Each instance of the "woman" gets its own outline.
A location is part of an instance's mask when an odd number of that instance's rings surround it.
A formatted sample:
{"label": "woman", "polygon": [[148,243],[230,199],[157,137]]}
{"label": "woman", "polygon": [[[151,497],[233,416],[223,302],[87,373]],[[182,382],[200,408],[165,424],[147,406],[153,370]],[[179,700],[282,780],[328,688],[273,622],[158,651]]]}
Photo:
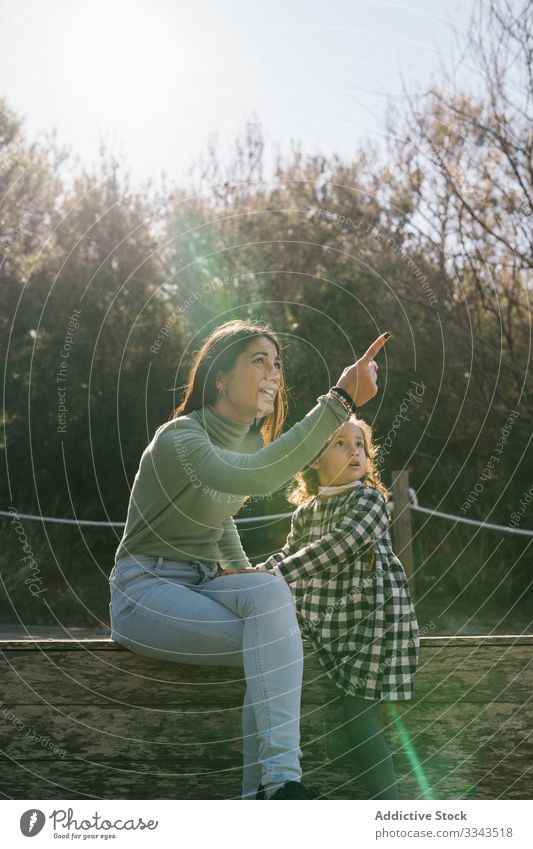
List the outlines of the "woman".
{"label": "woman", "polygon": [[183,401],[169,421],[158,427],[143,454],[130,496],[126,525],[110,577],[111,593],[110,611],[112,638],[137,654],[180,663],[243,666],[246,683],[243,717],[244,753],[243,798],[252,798],[261,783],[265,799],[311,799],[314,793],[301,783],[299,728],[303,649],[290,589],[283,579],[265,572],[230,572],[250,567],[232,518],[249,496],[270,495],[315,457],[333,432],[377,392],[375,356],[389,336],[383,333],[357,362],[344,370],[336,386],[318,398],[315,408],[280,437],[286,409],[286,395],[279,338],[266,323],[238,320],[225,323],[210,334],[195,357]]}

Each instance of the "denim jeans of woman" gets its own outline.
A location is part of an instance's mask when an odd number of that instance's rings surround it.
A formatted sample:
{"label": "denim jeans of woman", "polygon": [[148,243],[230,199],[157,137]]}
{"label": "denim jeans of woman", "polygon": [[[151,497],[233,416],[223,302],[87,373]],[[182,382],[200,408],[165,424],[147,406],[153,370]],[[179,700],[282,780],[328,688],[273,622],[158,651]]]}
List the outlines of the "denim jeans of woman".
{"label": "denim jeans of woman", "polygon": [[299,736],[301,687],[303,670],[303,647],[292,594],[284,580],[264,571],[215,577],[219,564],[196,561],[174,561],[155,556],[133,555],[116,561],[110,576],[111,600],[110,604],[111,638],[136,653],[147,657],[187,664],[243,667],[246,685],[242,716],[243,750],[243,772],[242,799],[254,799],[258,785],[301,780]]}

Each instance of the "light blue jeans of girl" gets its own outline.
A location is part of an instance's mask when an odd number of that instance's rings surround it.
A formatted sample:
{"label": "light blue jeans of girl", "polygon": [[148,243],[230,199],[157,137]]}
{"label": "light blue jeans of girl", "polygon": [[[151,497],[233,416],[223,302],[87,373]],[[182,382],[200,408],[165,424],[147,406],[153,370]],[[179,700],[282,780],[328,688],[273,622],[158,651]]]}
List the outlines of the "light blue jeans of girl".
{"label": "light blue jeans of girl", "polygon": [[292,595],[283,578],[261,571],[215,577],[219,564],[196,561],[175,561],[156,556],[134,555],[117,560],[110,575],[111,601],[109,605],[112,639],[136,653],[147,657],[187,664],[243,667],[246,685],[242,714],[243,751],[242,799],[254,799],[259,784],[283,783],[290,780],[301,781],[300,704],[303,669],[303,646]]}

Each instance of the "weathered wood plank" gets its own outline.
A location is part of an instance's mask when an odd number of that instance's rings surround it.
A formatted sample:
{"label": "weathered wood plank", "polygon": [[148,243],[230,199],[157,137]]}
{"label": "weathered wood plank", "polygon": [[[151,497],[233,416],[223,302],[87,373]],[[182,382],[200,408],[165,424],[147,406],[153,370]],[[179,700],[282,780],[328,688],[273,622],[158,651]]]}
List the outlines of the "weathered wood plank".
{"label": "weathered wood plank", "polygon": [[[90,646],[117,651],[126,651],[123,646],[102,635],[102,630],[93,631],[93,635],[70,639],[66,639],[57,635],[47,638],[38,635],[33,638],[7,639],[0,639],[0,649],[12,649],[26,650],[30,649],[65,650],[80,651]],[[421,636],[421,644],[429,646],[456,646],[481,645],[485,646],[496,645],[524,645],[533,646],[533,634],[521,634],[517,635],[491,635],[439,636]]]}
{"label": "weathered wood plank", "polygon": [[[184,716],[175,711],[157,716],[140,708],[123,711],[116,708],[99,709],[95,706],[78,706],[67,718],[57,713],[47,720],[45,730],[51,741],[62,748],[65,756],[54,759],[64,765],[80,759],[101,766],[103,774],[109,769],[121,769],[124,762],[136,763],[135,772],[159,777],[161,761],[165,763],[164,774],[170,773],[185,784],[189,778],[206,777],[224,792],[223,778],[229,773],[241,774],[241,744],[239,723],[230,721],[200,723],[191,716]],[[405,711],[401,719],[409,742],[409,749],[416,754],[420,769],[426,774],[430,785],[447,795],[442,798],[459,798],[473,775],[498,773],[509,785],[518,780],[516,791],[525,799],[530,791],[526,773],[533,761],[533,742],[525,714],[531,707],[526,704],[520,713],[514,704],[497,703],[481,707],[470,705],[471,713],[452,716],[449,709],[442,706]],[[302,745],[305,755],[302,765],[309,771],[321,771],[329,781],[330,771],[344,777],[344,782],[357,772],[352,751],[340,726],[337,707],[302,715]],[[51,752],[10,725],[2,733],[1,750],[20,764],[50,761]],[[394,756],[398,775],[408,774],[413,768],[398,729],[389,715],[390,706],[384,705],[383,728]],[[33,705],[22,718],[35,733],[42,733],[42,717]],[[130,777],[124,775],[129,787]]]}
{"label": "weathered wood plank", "polygon": [[[241,710],[233,709],[224,713],[205,713],[200,716],[176,710],[155,710],[143,708],[119,708],[115,706],[69,705],[68,714],[52,708],[45,716],[40,707],[32,705],[18,708],[14,719],[0,722],[0,749],[6,754],[19,760],[26,758],[35,759],[50,757],[51,751],[41,738],[48,738],[52,744],[63,748],[65,760],[75,758],[81,751],[86,758],[134,758],[142,761],[173,758],[176,763],[194,763],[197,771],[203,769],[203,759],[230,758],[241,744]],[[321,711],[305,719],[310,752],[320,751],[325,758],[324,730],[323,725],[325,713]]]}
{"label": "weathered wood plank", "polygon": [[24,640],[29,638],[44,639],[64,639],[62,640],[79,639],[110,638],[110,628],[87,628],[60,626],[28,625],[10,625],[0,624],[0,641],[11,640]]}
{"label": "weathered wood plank", "polygon": [[[438,800],[469,799],[528,799],[532,798],[527,776],[515,769],[502,772],[470,766],[460,778],[441,769],[440,773],[434,768],[426,768],[427,785],[420,782],[413,773],[403,773],[397,769],[399,797],[404,800],[421,800],[429,797]],[[328,799],[364,799],[368,797],[360,780],[351,777],[347,770],[337,772],[328,765],[322,770],[306,774],[308,784],[316,784]],[[431,795],[427,795],[426,785]]]}
{"label": "weathered wood plank", "polygon": [[[107,649],[94,651],[0,651],[0,675],[10,705],[49,702],[58,705],[101,702],[117,702],[121,704],[173,705],[196,710],[200,704],[214,701],[221,709],[241,703],[244,684],[242,669],[231,667],[207,667],[178,664],[144,658],[124,649],[110,653]],[[426,700],[448,702],[465,701],[483,703],[499,698],[522,705],[533,689],[533,646],[471,646],[466,650],[457,647],[443,648],[422,644],[414,692],[416,701]],[[332,695],[332,686],[317,660],[308,650],[306,654],[302,703],[320,703]]]}
{"label": "weathered wood plank", "polygon": [[[0,674],[4,683],[0,712],[0,793],[7,798],[239,798],[241,775],[241,705],[245,687],[241,668],[203,667],[156,661],[136,655],[109,640],[39,641],[0,641]],[[401,798],[423,798],[413,767],[413,752],[436,798],[467,798],[475,785],[475,798],[530,798],[529,779],[533,762],[532,635],[507,637],[423,638],[414,700],[381,705],[381,719],[401,781]],[[309,783],[321,784],[330,791],[328,798],[365,798],[341,723],[338,693],[306,645],[302,716],[302,767]]]}
{"label": "weathered wood plank", "polygon": [[194,704],[205,690],[205,701],[218,696],[222,698],[229,693],[230,702],[234,703],[240,687],[244,692],[244,673],[241,667],[205,666],[178,664],[144,658],[124,649],[116,651],[24,651],[0,651],[0,673],[5,683],[5,692],[9,692],[13,700],[23,702],[38,702],[42,699],[57,701],[94,702],[101,697],[127,704],[131,697],[146,698],[147,703],[171,700]]}
{"label": "weathered wood plank", "polygon": [[[48,760],[44,761],[4,762],[0,757],[0,776],[9,773],[9,781],[2,785],[0,795],[10,799],[205,799],[239,799],[241,783],[240,770],[230,770],[215,777],[193,775],[182,778],[175,775],[175,765],[171,762],[159,761],[153,773],[140,773],[138,762],[94,764],[82,760],[67,762]],[[530,799],[532,794],[527,784],[528,776],[514,769],[505,772],[470,766],[459,782],[444,771],[426,770],[432,798],[445,800],[466,798],[487,799]],[[302,760],[303,781],[318,786],[326,799],[367,799],[363,785],[353,773],[345,770],[338,772],[329,764],[308,769]],[[398,770],[400,799],[425,799],[424,791],[420,783],[412,773],[403,774]]]}
{"label": "weathered wood plank", "polygon": [[0,758],[0,791],[9,799],[223,799],[241,798],[241,775],[239,769],[229,770],[215,778],[207,776],[188,776],[182,779],[175,775],[175,763],[160,761],[153,773],[141,772],[139,761],[99,764],[93,764],[81,759],[69,762],[58,760],[41,760],[17,762]]}

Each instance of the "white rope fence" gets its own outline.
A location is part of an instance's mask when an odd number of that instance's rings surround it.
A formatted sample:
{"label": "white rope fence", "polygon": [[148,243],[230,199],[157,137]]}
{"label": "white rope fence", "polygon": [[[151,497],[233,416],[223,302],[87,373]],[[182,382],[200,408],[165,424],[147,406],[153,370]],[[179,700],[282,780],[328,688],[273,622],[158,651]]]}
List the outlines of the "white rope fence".
{"label": "white rope fence", "polygon": [[480,521],[470,519],[418,506],[411,505],[412,510],[430,515],[436,518],[442,518],[475,526],[485,529],[526,536],[533,536],[533,531]]}
{"label": "white rope fence", "polygon": [[[518,535],[533,537],[533,531],[469,519],[455,515],[419,506],[415,491],[409,487],[409,494],[412,501],[409,509],[434,517],[478,527],[483,529]],[[0,511],[0,517],[3,517],[70,525],[100,527],[110,527],[125,528],[125,522],[119,522],[60,518],[21,513],[13,511]],[[244,525],[254,523],[290,518],[293,512],[284,512],[271,515],[240,518],[235,519],[236,524]],[[390,500],[387,505],[388,509],[392,510],[392,501]]]}

